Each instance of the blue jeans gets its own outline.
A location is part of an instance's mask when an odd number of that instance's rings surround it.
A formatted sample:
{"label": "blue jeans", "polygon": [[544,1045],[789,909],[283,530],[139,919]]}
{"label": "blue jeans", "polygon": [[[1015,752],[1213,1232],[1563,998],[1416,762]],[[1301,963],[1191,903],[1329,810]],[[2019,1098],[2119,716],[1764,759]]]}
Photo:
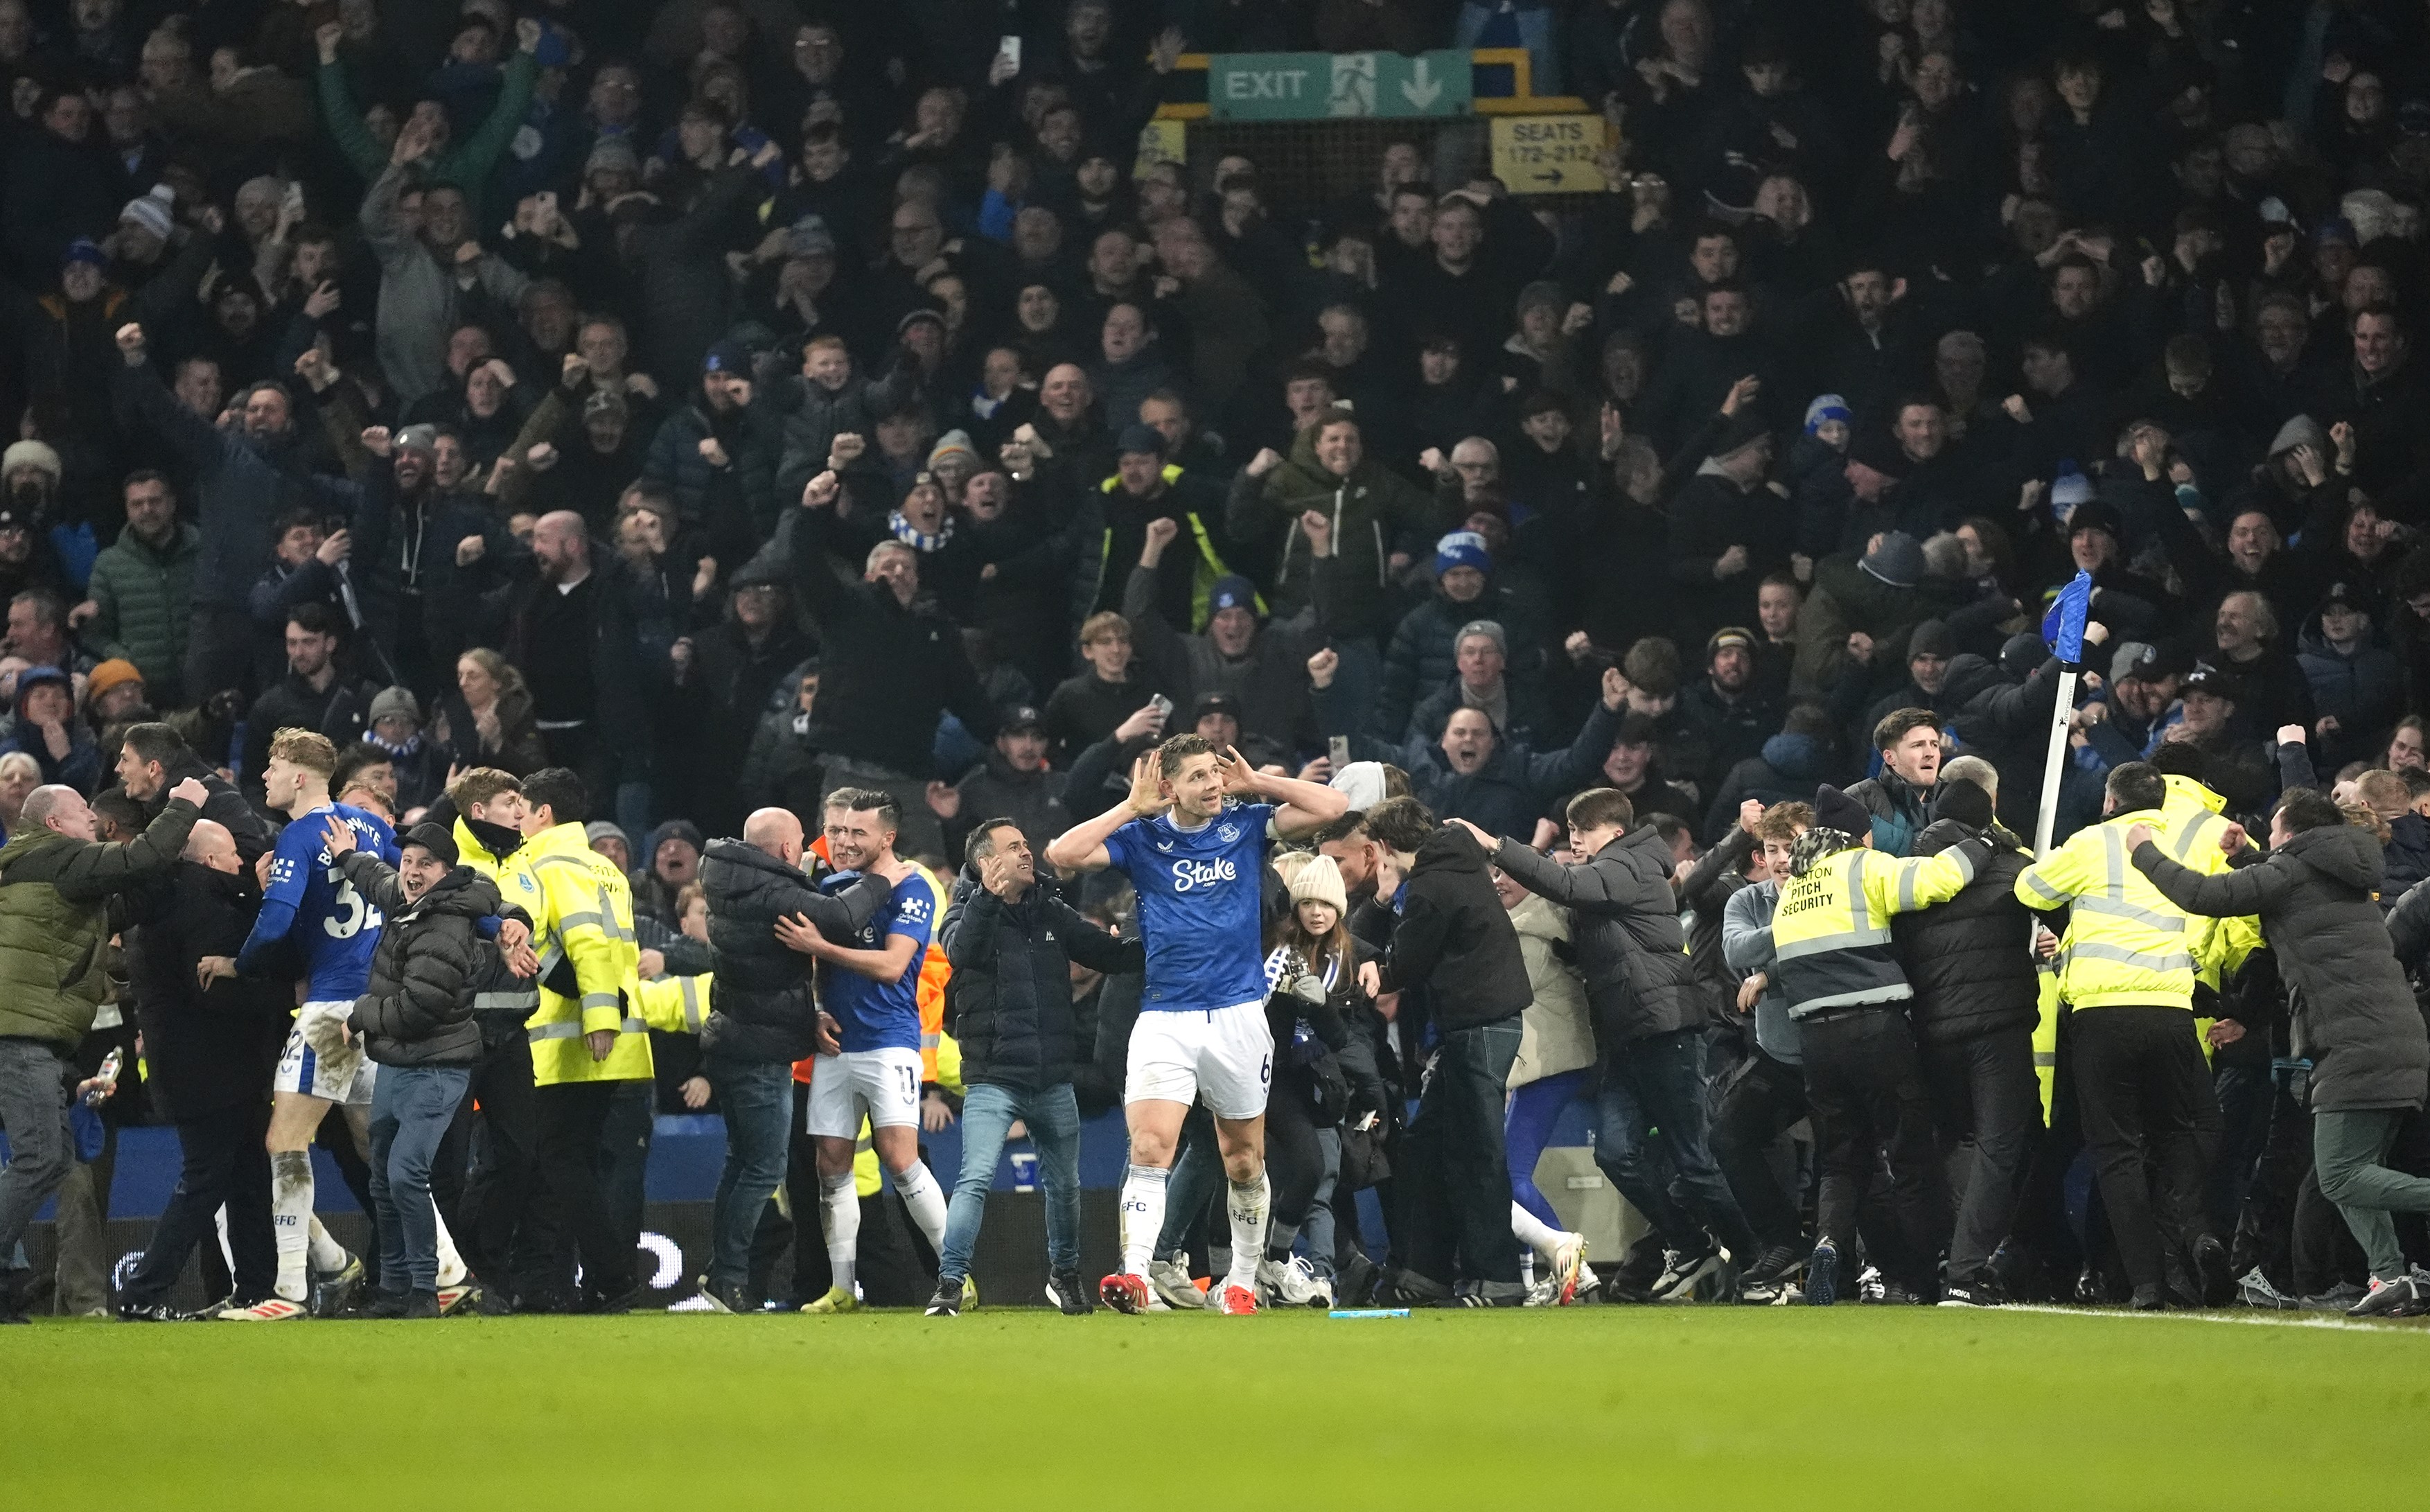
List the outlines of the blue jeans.
{"label": "blue jeans", "polygon": [[1700,1228],[1737,1255],[1752,1255],[1756,1241],[1710,1150],[1701,1031],[1689,1028],[1633,1039],[1607,1056],[1598,1107],[1597,1163],[1623,1195],[1649,1221],[1665,1248],[1694,1248]]}
{"label": "blue jeans", "polygon": [[746,1280],[753,1239],[765,1206],[786,1178],[793,1103],[791,1066],[785,1063],[743,1060],[712,1055],[704,1056],[701,1070],[715,1090],[726,1125],[726,1150],[713,1205],[708,1283],[714,1288],[741,1287]]}
{"label": "blue jeans", "polygon": [[370,1123],[370,1182],[380,1244],[382,1289],[437,1291],[437,1213],[429,1192],[430,1172],[439,1146],[470,1083],[469,1067],[403,1067],[383,1065],[378,1069]]}
{"label": "blue jeans", "polygon": [[962,1114],[962,1164],[951,1198],[939,1270],[940,1286],[957,1285],[969,1274],[971,1255],[982,1225],[985,1204],[1009,1128],[1016,1120],[1024,1122],[1038,1151],[1045,1200],[1050,1274],[1074,1271],[1078,1264],[1079,1189],[1078,1168],[1080,1120],[1073,1087],[1067,1082],[1027,1091],[991,1084],[972,1085],[966,1091]]}

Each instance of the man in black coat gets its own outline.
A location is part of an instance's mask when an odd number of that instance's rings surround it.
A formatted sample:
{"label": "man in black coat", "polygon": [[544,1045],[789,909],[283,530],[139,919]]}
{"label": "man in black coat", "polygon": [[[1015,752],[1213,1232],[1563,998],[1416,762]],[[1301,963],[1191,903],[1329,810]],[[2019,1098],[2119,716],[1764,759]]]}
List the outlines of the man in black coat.
{"label": "man in black coat", "polygon": [[1909,1010],[1944,1166],[1962,1143],[1972,1149],[1957,1193],[1942,1302],[1981,1305],[1999,1300],[1989,1289],[1989,1257],[2008,1233],[2025,1162],[2041,1123],[2032,1038],[2039,1018],[2039,977],[2032,950],[2033,918],[2014,895],[2015,879],[2030,859],[2014,836],[1993,821],[1996,773],[1980,758],[1961,757],[1941,774],[1934,801],[1934,822],[1917,836],[1912,854],[1922,857],[1978,836],[1991,842],[1989,860],[1954,899],[1891,921],[1901,964],[1914,995]]}
{"label": "man in black coat", "polygon": [[911,869],[893,860],[831,895],[820,892],[801,867],[806,838],[799,819],[784,808],[762,808],[746,819],[742,840],[713,840],[704,856],[699,877],[708,904],[710,946],[713,954],[712,1010],[702,1031],[703,1071],[714,1088],[727,1125],[727,1149],[713,1208],[711,1257],[705,1295],[723,1311],[755,1311],[757,1301],[744,1295],[752,1240],[765,1205],[785,1180],[794,1106],[791,1066],[820,1050],[822,1038],[808,960],[782,944],[774,931],[778,921],[802,917],[832,939],[857,934]]}
{"label": "man in black coat", "polygon": [[1613,1282],[1630,1294],[1657,1300],[1686,1293],[1725,1264],[1719,1248],[1749,1257],[1760,1247],[1710,1149],[1704,1063],[1705,1001],[1685,944],[1673,883],[1673,853],[1653,822],[1639,823],[1627,798],[1612,789],[1593,789],[1572,799],[1567,809],[1570,848],[1588,861],[1567,867],[1513,840],[1480,838],[1494,864],[1521,886],[1570,909],[1571,929],[1598,1038],[1605,1055],[1597,1160],[1617,1188],[1654,1225],[1656,1242],[1639,1247]]}
{"label": "man in black coat", "polygon": [[276,1278],[270,1209],[270,1171],[265,1146],[273,1073],[287,1033],[286,985],[229,976],[198,989],[193,963],[204,955],[234,955],[247,939],[260,893],[225,825],[198,819],[172,874],[129,899],[129,979],[145,1049],[147,1092],[176,1129],[183,1166],[138,1269],[119,1289],[118,1314],[125,1321],[168,1321],[182,1316],[166,1302],[192,1251],[214,1230],[214,1213],[226,1206],[228,1247],[235,1263],[232,1303],[243,1306],[270,1297]]}
{"label": "man in black coat", "polygon": [[1067,1314],[1084,1314],[1092,1308],[1078,1271],[1080,1114],[1073,1084],[1074,1067],[1082,1055],[1071,988],[1072,962],[1100,973],[1142,972],[1146,961],[1141,941],[1115,938],[1087,920],[1038,881],[1032,843],[1016,822],[995,818],[974,827],[966,845],[967,868],[957,881],[941,940],[953,971],[945,1002],[944,1027],[960,1043],[965,1091],[962,1118],[962,1165],[951,1199],[935,1294],[926,1310],[929,1316],[957,1315],[989,1191],[1008,1129],[1016,1120],[1025,1125],[1038,1150],[1045,1195],[1051,1299]]}
{"label": "man in black coat", "polygon": [[173,725],[161,723],[142,723],[128,728],[114,771],[126,795],[143,805],[147,818],[156,817],[168,803],[170,790],[182,780],[194,779],[207,789],[200,818],[219,823],[231,834],[242,863],[248,868],[272,848],[275,838],[265,820],[237,789],[203,760]]}
{"label": "man in black coat", "polygon": [[316,731],[342,750],[361,739],[369,727],[370,705],[379,690],[373,683],[343,674],[338,657],[341,642],[340,623],[334,612],[322,604],[304,604],[290,612],[283,629],[288,671],[283,678],[262,692],[248,714],[241,773],[248,795],[258,797],[272,740],[279,730],[291,727]]}
{"label": "man in black coat", "polygon": [[1382,853],[1375,879],[1375,894],[1399,913],[1387,952],[1359,970],[1369,996],[1420,987],[1439,1040],[1403,1153],[1396,1187],[1404,1207],[1396,1227],[1383,1291],[1420,1304],[1448,1303],[1452,1297],[1455,1250],[1462,1258],[1478,1305],[1515,1305],[1524,1303],[1504,1145],[1505,1088],[1521,1039],[1520,1016],[1532,999],[1518,939],[1488,874],[1485,856],[1469,829],[1443,826],[1415,799],[1401,797],[1367,809],[1363,826]]}
{"label": "man in black coat", "polygon": [[809,743],[828,754],[822,797],[842,787],[878,788],[895,796],[903,819],[897,850],[906,855],[940,854],[943,838],[924,797],[939,715],[950,709],[976,740],[991,739],[996,721],[952,620],[921,596],[919,554],[899,541],[884,541],[870,551],[858,581],[843,582],[830,566],[827,548],[832,511],[842,488],[830,470],[812,478],[791,525],[791,563],[796,593],[822,635],[824,678],[810,718]]}

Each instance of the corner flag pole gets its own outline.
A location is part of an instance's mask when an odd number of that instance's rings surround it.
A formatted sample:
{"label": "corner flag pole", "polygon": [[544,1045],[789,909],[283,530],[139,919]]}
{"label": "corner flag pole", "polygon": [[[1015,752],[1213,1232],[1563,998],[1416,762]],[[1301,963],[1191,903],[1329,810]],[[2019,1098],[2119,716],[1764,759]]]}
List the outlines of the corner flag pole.
{"label": "corner flag pole", "polygon": [[2043,621],[2042,634],[2062,665],[2051,723],[2034,839],[2036,857],[2047,856],[2052,847],[2060,784],[2067,754],[2069,722],[2084,653],[2084,633],[2092,589],[2090,573],[2082,571],[2061,590]]}

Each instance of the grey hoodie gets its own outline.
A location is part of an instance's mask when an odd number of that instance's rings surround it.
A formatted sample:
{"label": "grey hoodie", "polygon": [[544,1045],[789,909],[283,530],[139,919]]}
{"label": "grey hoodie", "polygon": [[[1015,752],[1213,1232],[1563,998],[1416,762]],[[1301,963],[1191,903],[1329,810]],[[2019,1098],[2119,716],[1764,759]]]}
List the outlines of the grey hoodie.
{"label": "grey hoodie", "polygon": [[[1774,960],[1772,922],[1778,899],[1778,883],[1769,880],[1750,884],[1731,895],[1724,907],[1722,929],[1723,949],[1727,965],[1743,975],[1771,971]],[[1758,1047],[1775,1060],[1793,1066],[1803,1063],[1798,1027],[1790,1016],[1786,991],[1775,979],[1770,979],[1755,1008],[1756,1033]]]}

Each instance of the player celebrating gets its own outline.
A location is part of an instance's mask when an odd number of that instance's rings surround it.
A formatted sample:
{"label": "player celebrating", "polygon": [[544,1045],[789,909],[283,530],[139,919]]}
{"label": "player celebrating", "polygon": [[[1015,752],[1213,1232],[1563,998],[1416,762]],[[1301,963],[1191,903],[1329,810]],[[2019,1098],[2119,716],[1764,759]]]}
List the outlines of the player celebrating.
{"label": "player celebrating", "polygon": [[272,1122],[266,1140],[272,1166],[277,1275],[274,1295],[248,1308],[227,1310],[220,1316],[233,1321],[283,1321],[304,1316],[309,1258],[312,1270],[342,1283],[359,1274],[359,1266],[313,1218],[314,1184],[308,1146],[332,1104],[341,1105],[358,1149],[366,1150],[374,1070],[347,1028],[354,1004],[363,991],[383,918],[347,880],[326,847],[324,824],[301,822],[310,815],[330,815],[355,834],[358,848],[394,866],[398,855],[390,826],[374,815],[331,802],[327,786],[338,757],[332,741],[309,729],[284,728],[272,740],[264,779],[269,806],[291,819],[265,862],[264,904],[238,957],[203,956],[196,971],[203,987],[223,976],[265,974],[279,942],[291,941],[306,967],[308,989],[277,1069]]}
{"label": "player celebrating", "polygon": [[1149,1308],[1148,1267],[1163,1219],[1167,1184],[1181,1126],[1193,1101],[1203,1096],[1213,1115],[1226,1173],[1233,1257],[1218,1304],[1225,1314],[1255,1313],[1257,1267],[1266,1251],[1270,1192],[1263,1158],[1263,1120],[1273,1061],[1261,940],[1261,893],[1269,839],[1307,837],[1348,811],[1347,797],[1323,785],[1254,772],[1235,750],[1219,753],[1203,737],[1186,733],[1134,764],[1129,802],[1067,831],[1046,848],[1048,861],[1065,872],[1119,868],[1136,887],[1147,959],[1145,989],[1128,1049],[1125,1093],[1131,1160],[1122,1194],[1123,1269],[1100,1283],[1106,1304],[1130,1314]]}
{"label": "player celebrating", "polygon": [[892,853],[900,815],[893,798],[876,789],[839,789],[825,800],[824,831],[833,872],[820,882],[822,891],[834,895],[872,872],[891,883],[894,889],[857,934],[838,942],[799,915],[777,923],[781,942],[818,960],[822,1038],[832,1036],[840,1049],[817,1055],[807,1100],[807,1128],[814,1142],[822,1193],[821,1217],[832,1271],[831,1289],[801,1309],[818,1315],[854,1311],[859,1206],[854,1173],[857,1137],[865,1110],[875,1153],[933,1250],[942,1254],[946,1197],[918,1155],[923,1036],[917,1001],[920,970],[936,921],[936,896],[924,877]]}

